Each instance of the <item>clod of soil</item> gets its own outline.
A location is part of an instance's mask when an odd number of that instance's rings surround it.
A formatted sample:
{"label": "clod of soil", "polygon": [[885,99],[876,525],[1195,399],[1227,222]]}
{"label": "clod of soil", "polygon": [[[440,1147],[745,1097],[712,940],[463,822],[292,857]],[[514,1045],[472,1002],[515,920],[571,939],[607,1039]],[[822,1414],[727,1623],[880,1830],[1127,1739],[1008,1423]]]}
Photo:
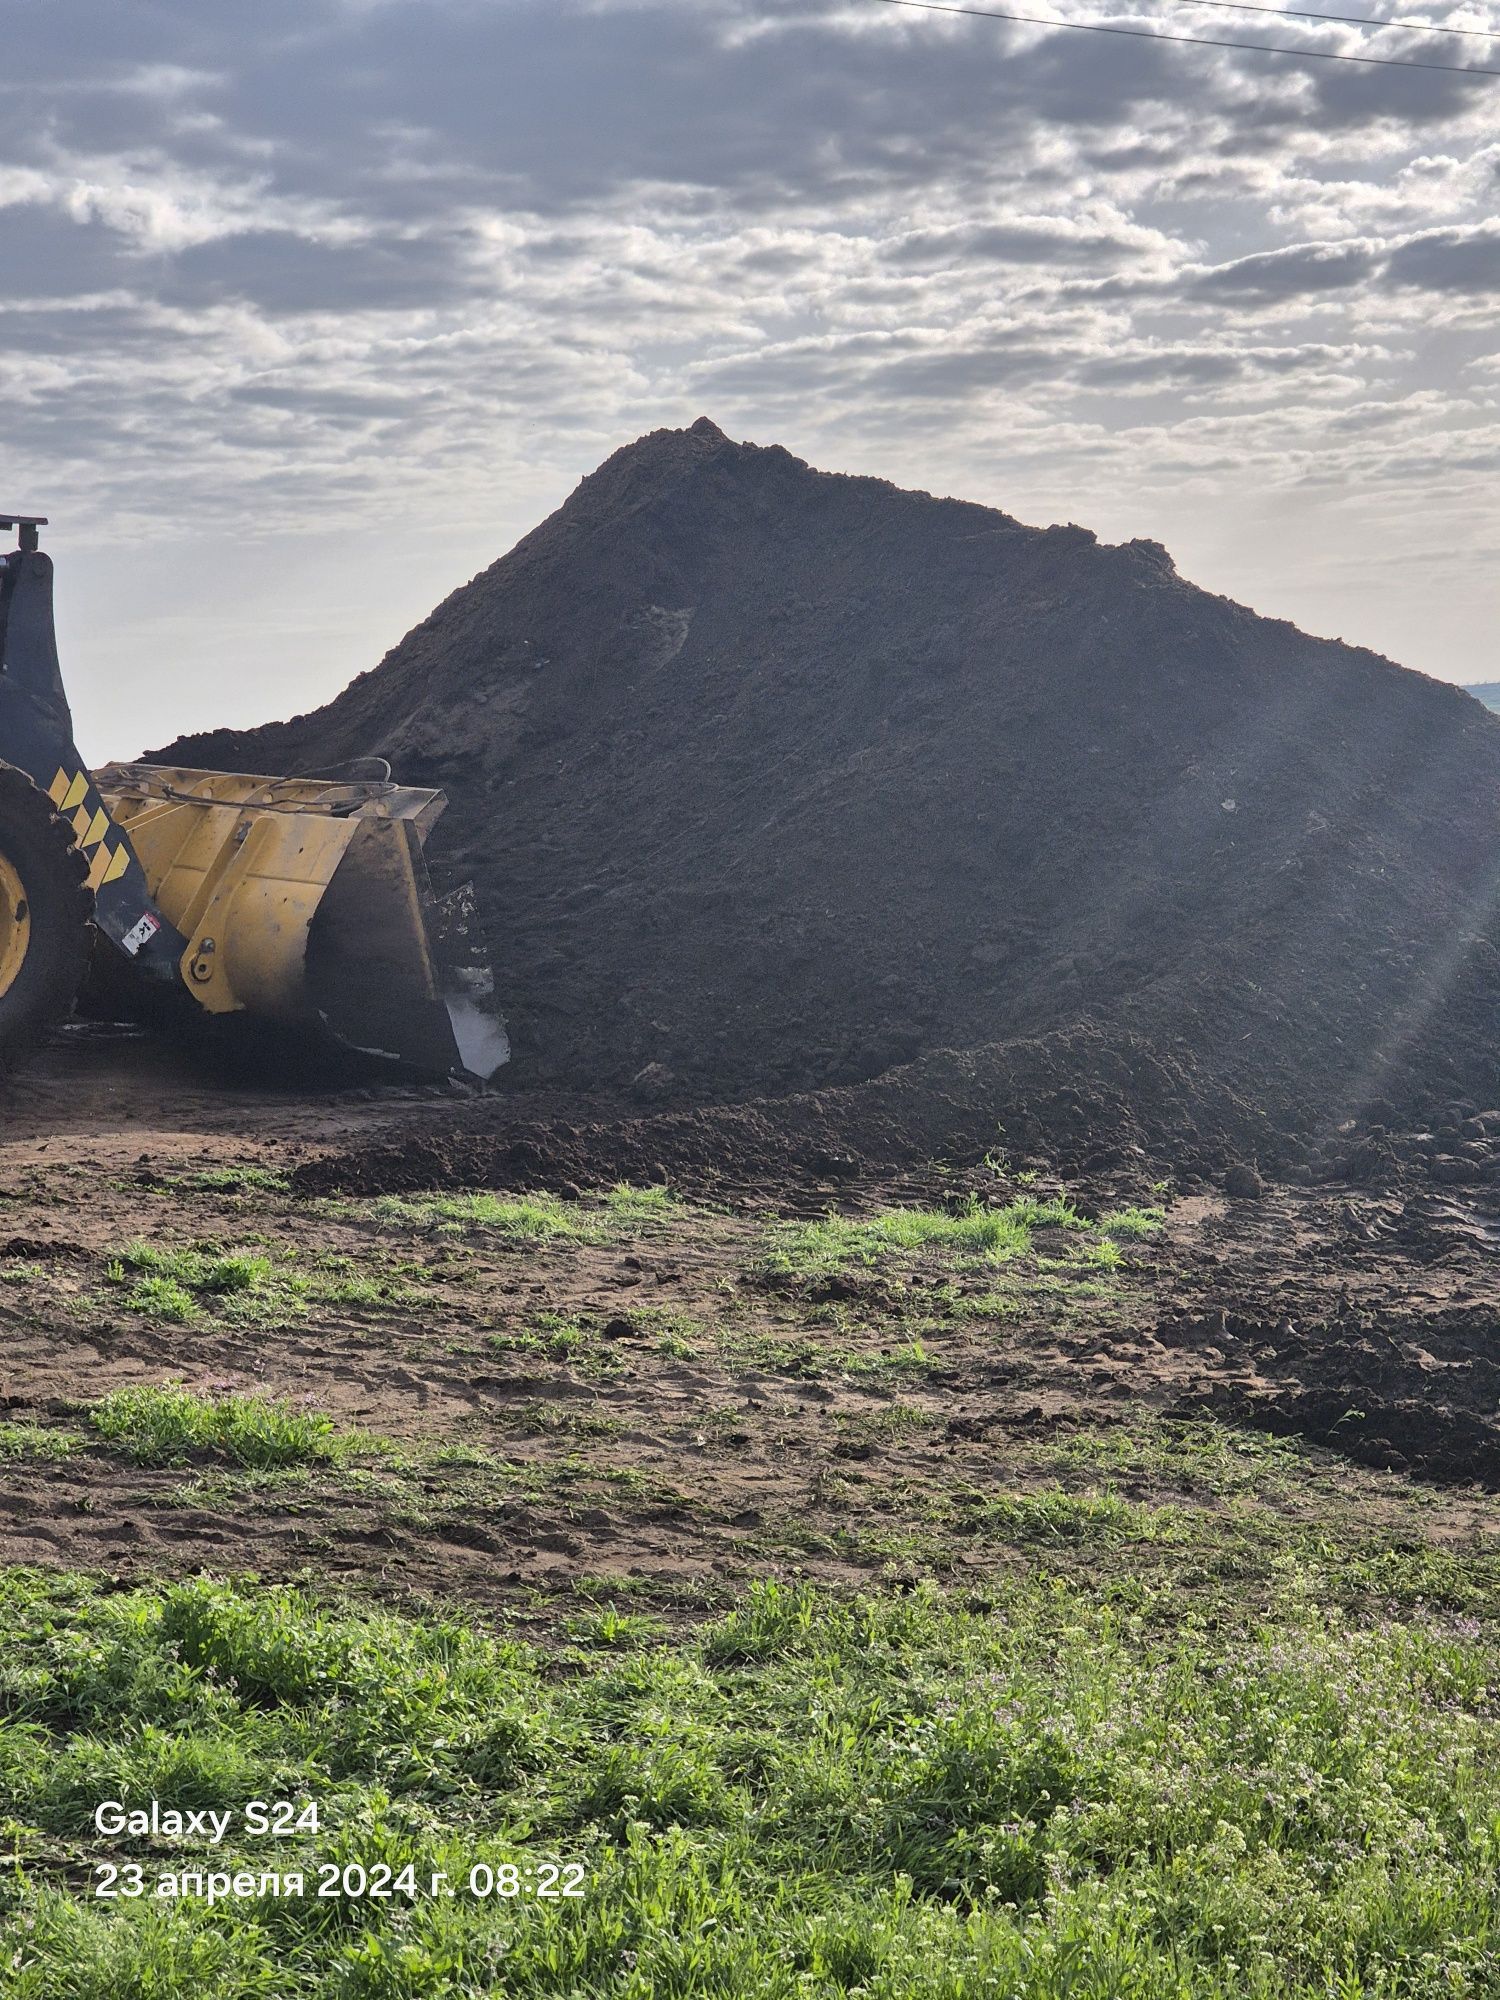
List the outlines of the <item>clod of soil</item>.
{"label": "clod of soil", "polygon": [[[514,1084],[619,1091],[649,1110],[856,1086],[889,1071],[951,1079],[951,1049],[976,1051],[985,1074],[1034,1082],[1025,1113],[1077,1151],[1113,1090],[1163,1086],[1144,1116],[1218,1144],[1220,1160],[1275,1158],[1262,1128],[1299,1144],[1330,1137],[1376,1099],[1395,1121],[1500,1103],[1500,937],[1492,881],[1500,839],[1500,724],[1464,693],[1192,587],[1154,542],[1104,546],[1082,527],[1029,528],[997,510],[814,470],[781,449],[735,444],[705,419],[618,451],[529,537],[459,591],[325,709],[286,724],[186,738],[157,755],[176,762],[297,772],[380,753],[409,781],[443,785],[453,801],[433,853],[479,883],[515,1038]],[[1065,1072],[1087,1045],[1115,1052],[1111,1077]],[[816,1110],[805,1122],[832,1158],[852,1151]],[[1436,1172],[1457,1182],[1471,1169],[1449,1145]]]}

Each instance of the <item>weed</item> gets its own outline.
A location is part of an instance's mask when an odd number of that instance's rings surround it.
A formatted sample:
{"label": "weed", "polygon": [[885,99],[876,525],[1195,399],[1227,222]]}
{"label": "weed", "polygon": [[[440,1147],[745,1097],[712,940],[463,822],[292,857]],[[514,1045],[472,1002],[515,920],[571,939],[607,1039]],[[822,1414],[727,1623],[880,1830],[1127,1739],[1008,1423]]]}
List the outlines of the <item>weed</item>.
{"label": "weed", "polygon": [[624,1364],[594,1323],[549,1311],[536,1312],[521,1330],[497,1331],[486,1336],[486,1344],[496,1353],[514,1353],[565,1364],[586,1376],[604,1380],[622,1372]]}
{"label": "weed", "polygon": [[29,1422],[0,1422],[0,1462],[27,1460],[36,1461],[59,1461],[71,1455],[77,1448],[79,1440],[69,1432],[40,1426]]}
{"label": "weed", "polygon": [[611,1603],[591,1612],[568,1619],[564,1627],[575,1643],[595,1648],[620,1651],[636,1649],[664,1638],[667,1631],[660,1619],[648,1613],[623,1611]]}
{"label": "weed", "polygon": [[655,1351],[665,1357],[683,1360],[692,1360],[698,1358],[699,1350],[694,1344],[677,1333],[669,1332],[659,1336],[654,1343]]}
{"label": "weed", "polygon": [[666,1186],[636,1186],[622,1181],[609,1189],[602,1198],[605,1211],[613,1223],[635,1226],[669,1220],[682,1210],[683,1204]]}
{"label": "weed", "polygon": [[1144,1238],[1156,1233],[1165,1222],[1165,1210],[1160,1207],[1127,1206],[1104,1214],[1098,1222],[1099,1231],[1107,1237]]}
{"label": "weed", "polygon": [[180,1464],[196,1453],[209,1453],[247,1467],[266,1468],[341,1458],[348,1446],[325,1413],[295,1410],[283,1403],[255,1395],[202,1396],[179,1384],[125,1388],[110,1393],[89,1407],[91,1427],[107,1442],[119,1446],[138,1465]]}
{"label": "weed", "polygon": [[1098,1240],[1085,1245],[1080,1252],[1078,1261],[1084,1265],[1106,1270],[1115,1270],[1123,1263],[1123,1256],[1117,1244],[1107,1235]]}
{"label": "weed", "polygon": [[245,1250],[227,1250],[211,1241],[166,1248],[137,1242],[114,1256],[106,1270],[109,1282],[127,1287],[125,1306],[152,1320],[189,1324],[206,1312],[229,1323],[270,1328],[305,1319],[314,1304],[389,1309],[421,1303],[426,1295],[421,1288],[381,1272],[360,1269],[346,1256],[327,1256],[305,1264],[295,1249],[281,1249],[275,1257]]}
{"label": "weed", "polygon": [[618,1435],[624,1427],[618,1418],[593,1408],[575,1408],[565,1404],[535,1400],[521,1406],[507,1417],[509,1427],[523,1434],[590,1437],[604,1437]]}
{"label": "weed", "polygon": [[844,1414],[837,1418],[841,1439],[850,1443],[901,1442],[926,1432],[942,1422],[937,1415],[913,1405],[897,1401],[876,1412]]}
{"label": "weed", "polygon": [[[128,1308],[153,1321],[180,1324],[189,1323],[198,1316],[198,1307],[192,1293],[174,1279],[163,1276],[151,1276],[138,1279],[131,1285],[124,1302]],[[109,1276],[116,1282],[127,1283],[126,1267],[116,1264],[110,1267]]]}
{"label": "weed", "polygon": [[938,1364],[919,1338],[914,1338],[895,1349],[873,1353],[854,1353],[841,1356],[841,1372],[855,1380],[871,1380],[894,1383],[918,1380],[931,1373]]}

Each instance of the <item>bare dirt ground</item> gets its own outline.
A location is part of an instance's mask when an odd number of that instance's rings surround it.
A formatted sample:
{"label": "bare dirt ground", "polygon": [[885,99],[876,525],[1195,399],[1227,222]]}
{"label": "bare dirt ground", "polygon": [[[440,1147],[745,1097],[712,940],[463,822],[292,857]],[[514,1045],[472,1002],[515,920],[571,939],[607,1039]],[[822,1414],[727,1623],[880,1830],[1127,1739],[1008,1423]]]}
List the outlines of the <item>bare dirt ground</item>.
{"label": "bare dirt ground", "polygon": [[[1201,1458],[1201,1438],[1277,1431],[1299,1441],[1296,1476],[1308,1486],[1336,1478],[1363,1517],[1375,1521],[1393,1476],[1412,1474],[1429,1492],[1434,1525],[1455,1535],[1500,1524],[1499,1195],[1420,1181],[1381,1190],[1273,1185],[1257,1199],[1174,1192],[1168,1184],[1068,1184],[1002,1163],[962,1172],[937,1167],[901,1179],[773,1183],[727,1201],[686,1184],[614,1196],[587,1187],[517,1207],[500,1194],[439,1196],[297,1192],[286,1175],[400,1121],[445,1127],[453,1100],[418,1089],[312,1097],[269,1087],[225,1089],[146,1037],[71,1030],[12,1088],[0,1143],[0,1560],[139,1572],[247,1571],[485,1602],[595,1583],[681,1603],[702,1600],[752,1574],[792,1569],[833,1580],[937,1573],[963,1579],[1015,1560],[1016,1521],[1067,1534],[1049,1495],[1092,1506],[1116,1436],[1109,1505],[1163,1507],[1192,1485]],[[273,1469],[248,1469],[208,1453],[143,1467],[91,1429],[88,1407],[109,1391],[179,1381],[204,1394],[258,1393],[330,1415],[346,1441],[336,1459]],[[829,1242],[806,1229],[827,1208],[858,1223],[899,1208],[959,1212],[970,1195],[989,1207],[1068,1194],[1090,1228],[1037,1225],[1025,1250],[998,1262],[940,1241],[909,1249]],[[180,1308],[146,1281],[174,1258],[249,1259],[244,1290],[193,1290]],[[1200,1456],[1146,1446],[1196,1427]],[[1097,1225],[1124,1206],[1137,1225]]]}

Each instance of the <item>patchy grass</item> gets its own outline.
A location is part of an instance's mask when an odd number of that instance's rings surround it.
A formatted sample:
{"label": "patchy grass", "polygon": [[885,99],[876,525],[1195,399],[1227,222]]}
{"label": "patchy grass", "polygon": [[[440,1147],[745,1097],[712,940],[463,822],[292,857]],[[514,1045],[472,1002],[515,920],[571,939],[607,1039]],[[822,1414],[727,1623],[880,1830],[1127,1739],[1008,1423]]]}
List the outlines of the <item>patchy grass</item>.
{"label": "patchy grass", "polygon": [[232,1300],[262,1308],[274,1274],[271,1260],[263,1256],[223,1251],[217,1246],[200,1245],[165,1247],[136,1242],[115,1255],[107,1265],[107,1281],[126,1288],[125,1306],[146,1318],[175,1323],[190,1323],[209,1302],[222,1309]]}
{"label": "patchy grass", "polygon": [[506,1196],[482,1191],[377,1197],[365,1211],[382,1225],[449,1235],[482,1234],[541,1244],[558,1238],[596,1242],[665,1225],[682,1206],[666,1187],[636,1187],[622,1182],[592,1200],[567,1202],[546,1193]]}
{"label": "patchy grass", "polygon": [[1078,1262],[1081,1266],[1108,1271],[1119,1269],[1124,1260],[1118,1245],[1112,1238],[1105,1236],[1099,1240],[1084,1245],[1079,1253]]}
{"label": "patchy grass", "polygon": [[571,1436],[600,1438],[618,1435],[625,1428],[621,1420],[604,1411],[588,1406],[578,1407],[565,1403],[534,1400],[507,1411],[505,1418],[506,1427],[523,1435],[544,1436]]}
{"label": "patchy grass", "polygon": [[159,1275],[141,1277],[130,1282],[124,1265],[113,1265],[109,1274],[115,1282],[130,1284],[124,1304],[131,1310],[155,1322],[178,1324],[188,1324],[198,1316],[198,1305],[191,1291],[172,1278]]}
{"label": "patchy grass", "polygon": [[981,1290],[964,1290],[950,1280],[930,1288],[924,1301],[938,1324],[944,1319],[1001,1319],[1013,1317],[1026,1301],[1026,1288],[1018,1278],[1007,1277]]}
{"label": "patchy grass", "polygon": [[[376,1460],[307,1412],[173,1387],[99,1405],[61,1484],[87,1506],[94,1476],[119,1505],[238,1513],[251,1559],[345,1568],[355,1539],[372,1547],[367,1573],[420,1617],[245,1582],[135,1585],[0,1572],[0,1965],[17,2000],[478,2000],[481,1994],[637,2000],[1475,2000],[1499,1992],[1500,1550],[1484,1495],[1440,1496],[1299,1445],[1108,1401],[1090,1424],[1030,1408],[1033,1333],[1056,1327],[1087,1358],[1150,1228],[1064,1219],[1039,1198],[1009,1212],[1025,1252],[943,1210],[836,1247],[847,1285],[736,1289],[737,1258],[763,1222],[709,1217],[719,1257],[575,1258],[571,1246],[671,1223],[665,1191],[561,1204],[578,1233],[523,1270],[504,1231],[430,1226],[397,1250],[340,1209],[342,1259],[239,1236],[127,1265],[106,1292],[175,1285],[200,1323],[318,1303],[377,1311],[404,1285],[451,1284],[431,1347],[484,1386],[459,1424],[446,1400]],[[104,1857],[166,1867],[357,1868],[447,1872],[460,1894],[99,1902],[91,1870]],[[99,1797],[232,1809],[250,1798],[317,1799],[324,1824],[286,1842],[100,1841],[88,1820]],[[577,1859],[586,1893],[573,1900],[468,1895],[469,1868]],[[480,1547],[461,1566],[430,1543],[418,1570],[405,1533],[466,1539]],[[444,1574],[485,1597],[478,1615],[428,1595]],[[488,1327],[490,1351],[524,1359],[501,1388],[476,1351]],[[551,1528],[567,1559],[511,1568]],[[636,1379],[594,1399],[559,1371]],[[187,1468],[148,1480],[120,1458]],[[810,1588],[837,1565],[859,1588]]]}
{"label": "patchy grass", "polygon": [[603,1378],[619,1375],[625,1364],[611,1341],[603,1339],[598,1322],[545,1310],[533,1313],[522,1328],[498,1330],[486,1335],[486,1344],[494,1353],[518,1355],[565,1365],[582,1375]]}
{"label": "patchy grass", "polygon": [[97,1434],[141,1466],[181,1464],[197,1455],[208,1454],[247,1467],[262,1469],[340,1460],[350,1446],[327,1415],[254,1395],[203,1396],[177,1383],[115,1390],[89,1407],[88,1420]]}
{"label": "patchy grass", "polygon": [[[1271,1506],[1314,1494],[1329,1498],[1330,1468],[1302,1440],[1240,1429],[1207,1418],[1175,1419],[1133,1411],[1110,1425],[1085,1425],[1030,1444],[1029,1457],[1040,1467],[1057,1473],[1128,1481],[1165,1493],[1224,1500],[1253,1496]],[[1407,1505],[1431,1498],[1429,1489],[1417,1487],[1404,1493]]]}
{"label": "patchy grass", "polygon": [[935,1413],[900,1401],[895,1401],[875,1412],[840,1413],[835,1417],[841,1445],[900,1444],[920,1436],[941,1425],[943,1420]]}
{"label": "patchy grass", "polygon": [[565,1620],[564,1629],[575,1644],[591,1648],[621,1651],[638,1649],[652,1643],[659,1643],[669,1635],[661,1618],[649,1613],[624,1610],[612,1603]]}
{"label": "patchy grass", "polygon": [[1022,1198],[1000,1208],[988,1208],[974,1199],[955,1211],[914,1208],[892,1209],[867,1217],[830,1214],[811,1221],[773,1225],[762,1266],[775,1273],[807,1275],[834,1271],[854,1263],[872,1265],[892,1255],[935,1249],[976,1261],[1001,1264],[1030,1252],[1036,1229],[1086,1230],[1089,1225],[1068,1200]]}
{"label": "patchy grass", "polygon": [[38,1462],[56,1462],[67,1458],[77,1450],[80,1439],[68,1431],[40,1426],[29,1422],[0,1422],[0,1463],[25,1461]]}
{"label": "patchy grass", "polygon": [[1165,1221],[1165,1209],[1158,1207],[1127,1206],[1107,1213],[1100,1217],[1097,1227],[1101,1234],[1109,1238],[1142,1239],[1158,1232]]}
{"label": "patchy grass", "polygon": [[696,1344],[677,1331],[668,1331],[655,1336],[654,1351],[665,1358],[681,1360],[694,1360],[698,1358],[701,1350]]}
{"label": "patchy grass", "polygon": [[668,1187],[655,1185],[642,1187],[622,1182],[609,1189],[602,1198],[605,1213],[613,1223],[629,1228],[668,1222],[683,1213],[684,1204]]}
{"label": "patchy grass", "polygon": [[157,1322],[188,1324],[206,1315],[233,1324],[272,1328],[304,1320],[313,1306],[338,1306],[382,1310],[422,1304],[426,1295],[421,1286],[379,1269],[373,1271],[348,1256],[335,1254],[305,1260],[294,1248],[279,1249],[272,1255],[202,1241],[182,1246],[161,1246],[138,1242],[113,1255],[106,1268],[107,1282],[125,1288],[125,1307]]}
{"label": "patchy grass", "polygon": [[163,1177],[159,1185],[168,1191],[236,1193],[281,1193],[289,1190],[291,1181],[285,1172],[248,1163],[198,1170],[184,1174]]}
{"label": "patchy grass", "polygon": [[969,1493],[961,1504],[966,1532],[988,1534],[1014,1544],[1057,1543],[1115,1544],[1179,1539],[1184,1529],[1178,1509],[1142,1505],[1109,1488],[1075,1492],[1056,1484],[1036,1490],[995,1494]]}
{"label": "patchy grass", "polygon": [[893,1385],[917,1381],[932,1373],[939,1364],[920,1339],[914,1337],[894,1348],[872,1352],[846,1353],[836,1357],[840,1372],[849,1378]]}
{"label": "patchy grass", "polygon": [[835,1351],[820,1341],[758,1329],[751,1330],[735,1326],[725,1326],[719,1330],[717,1344],[719,1356],[731,1373],[758,1371],[800,1378],[811,1379],[838,1370]]}
{"label": "patchy grass", "polygon": [[893,1384],[921,1379],[935,1368],[938,1363],[917,1337],[890,1349],[861,1350],[768,1331],[726,1326],[718,1332],[718,1355],[732,1374],[758,1372],[808,1380],[834,1376]]}
{"label": "patchy grass", "polygon": [[533,1242],[585,1234],[577,1208],[548,1195],[507,1198],[484,1192],[377,1197],[368,1209],[377,1222],[406,1229],[458,1235],[481,1232]]}

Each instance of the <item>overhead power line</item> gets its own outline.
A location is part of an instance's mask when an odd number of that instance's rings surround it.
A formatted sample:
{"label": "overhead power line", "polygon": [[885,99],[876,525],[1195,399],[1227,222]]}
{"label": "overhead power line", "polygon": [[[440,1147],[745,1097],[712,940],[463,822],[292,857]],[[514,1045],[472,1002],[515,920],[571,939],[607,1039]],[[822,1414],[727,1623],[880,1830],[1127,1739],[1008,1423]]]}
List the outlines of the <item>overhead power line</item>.
{"label": "overhead power line", "polygon": [[1500,32],[1448,26],[1443,24],[1347,15],[1289,7],[1281,7],[1259,4],[1259,0],[1188,0],[1186,4],[1300,19],[1356,25],[1377,29],[1398,29],[1435,34],[1460,36],[1495,41],[1500,39]]}
{"label": "overhead power line", "polygon": [[1128,38],[1164,41],[1285,57],[1305,61],[1344,62],[1367,66],[1406,68],[1485,78],[1500,78],[1500,68],[1437,63],[1414,59],[1382,57],[1259,44],[1093,22],[1078,22],[985,7],[945,4],[943,0],[877,0],[877,3],[931,12],[1006,20],[1074,32],[1090,32]]}

